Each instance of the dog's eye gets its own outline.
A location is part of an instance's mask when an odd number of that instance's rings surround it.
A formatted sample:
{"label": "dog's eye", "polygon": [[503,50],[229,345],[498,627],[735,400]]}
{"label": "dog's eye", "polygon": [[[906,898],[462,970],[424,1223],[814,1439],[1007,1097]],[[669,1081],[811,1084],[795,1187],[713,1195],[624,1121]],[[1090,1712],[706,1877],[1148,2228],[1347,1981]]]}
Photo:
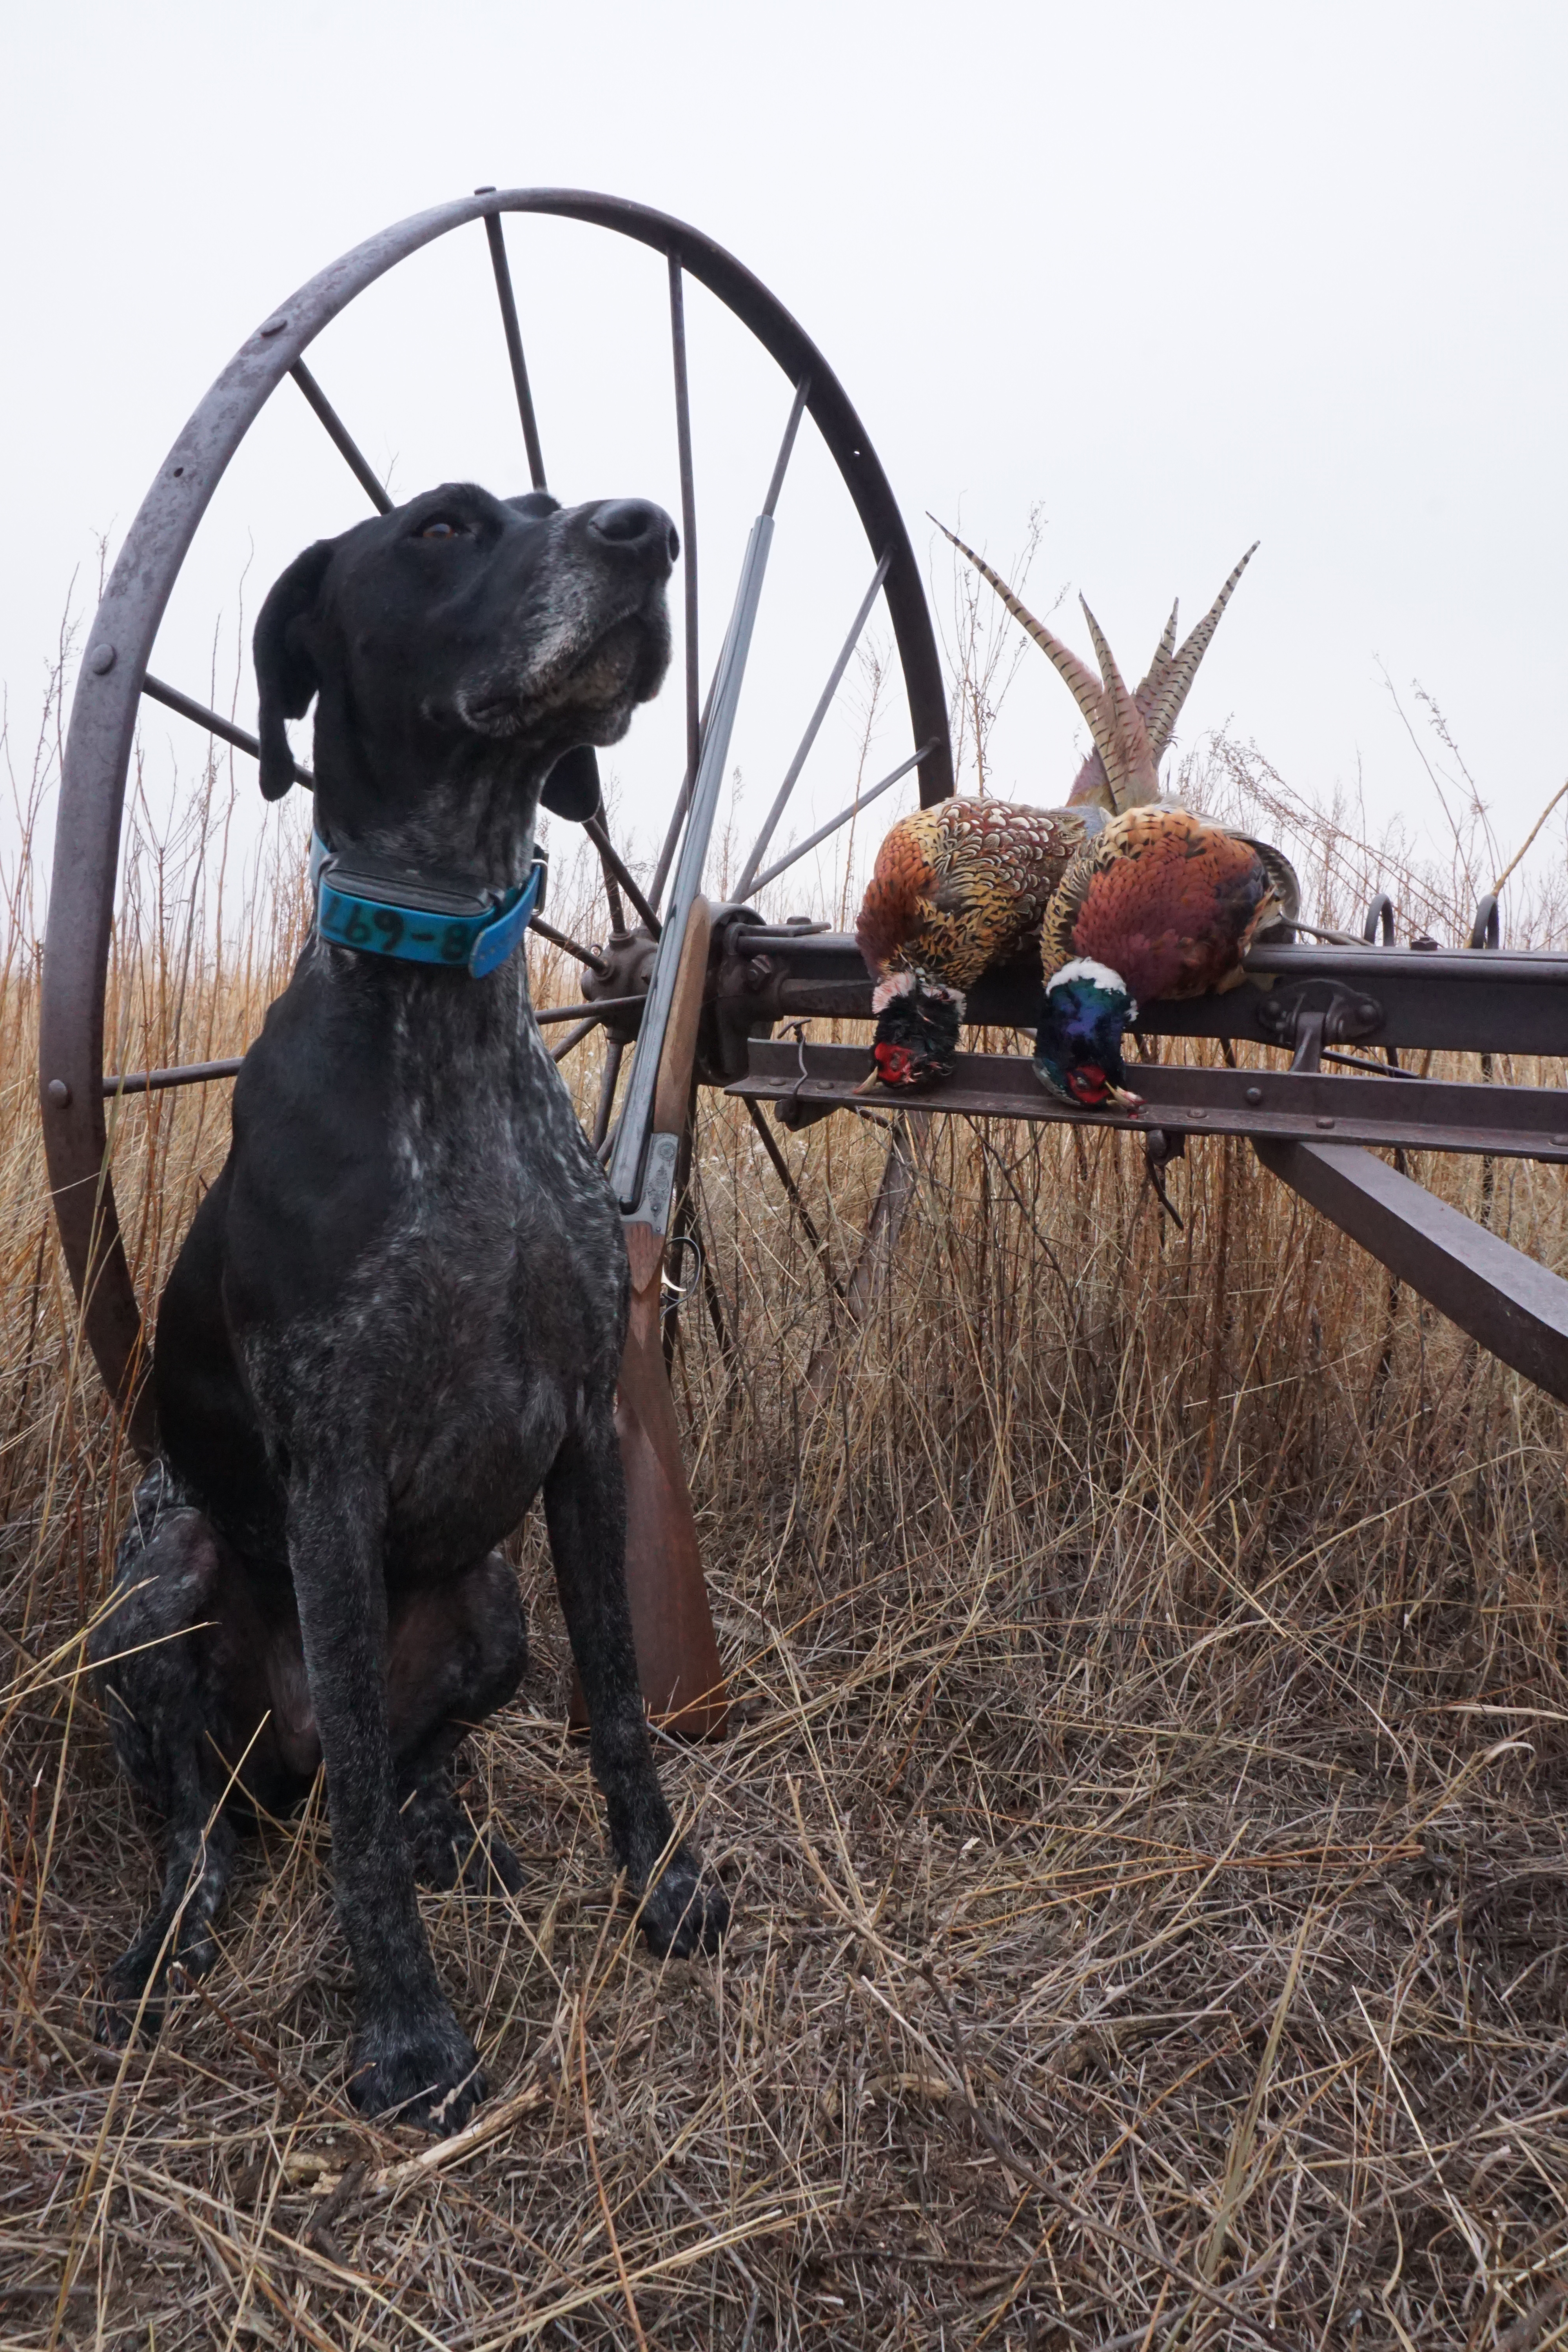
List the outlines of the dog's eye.
{"label": "dog's eye", "polygon": [[458,527],[447,519],[435,519],[423,527],[419,536],[426,540],[450,540],[461,534]]}

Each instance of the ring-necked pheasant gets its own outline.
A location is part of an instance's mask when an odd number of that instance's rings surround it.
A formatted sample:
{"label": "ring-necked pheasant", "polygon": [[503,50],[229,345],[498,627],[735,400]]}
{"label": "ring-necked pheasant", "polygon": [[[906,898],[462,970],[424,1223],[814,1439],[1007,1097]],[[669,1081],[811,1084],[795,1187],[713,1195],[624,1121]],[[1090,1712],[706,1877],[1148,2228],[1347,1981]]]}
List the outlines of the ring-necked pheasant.
{"label": "ring-necked pheasant", "polygon": [[955,798],[919,811],[892,827],[881,845],[857,925],[857,940],[875,982],[875,1073],[884,1085],[909,1087],[929,1084],[952,1072],[968,990],[985,969],[1018,952],[1037,928],[1057,887],[1120,813],[1159,798],[1157,766],[1223,611],[1253,551],[1242,557],[1205,616],[1178,650],[1174,606],[1144,680],[1130,696],[1091,613],[1084,608],[1104,682],[1023,606],[1004,581],[965,543],[945,533],[981,572],[1063,676],[1090,727],[1093,744],[1063,808],[1042,810],[989,799]]}

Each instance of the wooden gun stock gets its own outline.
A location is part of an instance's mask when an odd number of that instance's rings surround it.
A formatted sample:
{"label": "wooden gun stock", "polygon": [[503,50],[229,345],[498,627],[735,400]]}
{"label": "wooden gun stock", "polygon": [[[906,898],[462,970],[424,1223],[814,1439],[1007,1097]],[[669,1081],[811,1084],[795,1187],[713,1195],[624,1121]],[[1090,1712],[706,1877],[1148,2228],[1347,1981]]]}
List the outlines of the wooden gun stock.
{"label": "wooden gun stock", "polygon": [[[663,1727],[689,1738],[714,1736],[725,1728],[729,1712],[682,1455],[679,1430],[661,1345],[661,1284],[668,1213],[661,1202],[650,1221],[637,1213],[625,1226],[631,1273],[630,1313],[616,1409],[627,1502],[626,1580],[642,1694],[651,1714]],[[689,1115],[693,1065],[706,977],[711,924],[708,901],[698,897],[689,918],[656,1090],[649,1161],[660,1139],[680,1139]],[[582,1720],[581,1694],[574,1693],[574,1718]]]}

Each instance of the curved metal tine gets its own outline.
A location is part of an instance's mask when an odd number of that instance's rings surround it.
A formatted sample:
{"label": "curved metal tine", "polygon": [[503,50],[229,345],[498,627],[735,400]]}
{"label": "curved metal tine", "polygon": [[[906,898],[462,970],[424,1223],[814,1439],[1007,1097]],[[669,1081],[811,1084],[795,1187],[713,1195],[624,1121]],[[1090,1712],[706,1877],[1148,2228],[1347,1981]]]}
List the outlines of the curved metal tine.
{"label": "curved metal tine", "polygon": [[[256,737],[148,673],[142,678],[142,694],[193,721],[254,759],[260,759],[260,746]],[[297,762],[293,763],[294,780],[309,790],[314,789],[313,774]]]}
{"label": "curved metal tine", "polygon": [[588,968],[602,975],[607,974],[611,968],[607,961],[595,950],[584,947],[566,934],[554,928],[539,916],[531,918],[529,929],[541,936]]}
{"label": "curved metal tine", "polygon": [[[546,476],[520,330],[520,326],[500,215],[490,211],[483,218],[496,284],[504,332],[533,489],[543,490],[546,487]],[[476,189],[476,194],[495,193],[493,185]]]}
{"label": "curved metal tine", "polygon": [[882,555],[798,747],[735,887],[735,899],[743,901],[754,884],[756,873],[855,650],[891,563],[891,550]]}
{"label": "curved metal tine", "polygon": [[583,1021],[571,1030],[563,1040],[551,1050],[551,1057],[553,1063],[559,1064],[595,1029],[600,1025],[597,1014]]}
{"label": "curved metal tine", "polygon": [[612,1039],[608,1045],[601,1082],[600,1096],[592,1133],[592,1147],[596,1154],[603,1150],[608,1132],[619,1073],[626,1048],[622,1040]]}
{"label": "curved metal tine", "polygon": [[649,901],[613,847],[600,818],[595,817],[584,824],[584,830],[597,850],[607,878],[611,877],[629,899],[655,939],[660,936],[660,921]]}
{"label": "curved metal tine", "polygon": [[852,819],[918,766],[934,746],[930,741],[833,818],[761,874],[752,877],[751,888],[754,892],[762,889]]}
{"label": "curved metal tine", "polygon": [[289,372],[318,417],[379,512],[384,514],[393,510],[394,502],[363,455],[302,359],[295,361]]}

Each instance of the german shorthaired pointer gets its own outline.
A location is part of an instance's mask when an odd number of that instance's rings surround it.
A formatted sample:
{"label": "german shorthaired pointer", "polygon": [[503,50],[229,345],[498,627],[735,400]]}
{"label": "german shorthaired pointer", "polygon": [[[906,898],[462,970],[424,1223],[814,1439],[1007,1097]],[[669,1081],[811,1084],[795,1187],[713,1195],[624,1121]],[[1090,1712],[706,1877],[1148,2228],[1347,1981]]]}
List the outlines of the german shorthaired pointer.
{"label": "german shorthaired pointer", "polygon": [[450,1762],[464,1733],[513,1695],[527,1662],[518,1585],[497,1547],[541,1490],[615,1855],[642,1899],[642,1929],[658,1953],[715,1948],[729,1906],[672,1831],[643,1718],[624,1580],[625,1505],[613,1414],[628,1291],[616,1209],[531,1017],[522,954],[541,789],[564,750],[616,741],[664,677],[670,643],[664,589],[679,541],[662,509],[633,499],[563,509],[543,493],[506,501],[469,485],[445,487],[302,553],[271,589],[256,628],[264,793],[276,799],[293,777],[285,724],[315,698],[317,925],[236,1082],[230,1157],[199,1209],[161,1301],[153,1375],[162,1449],[116,1556],[118,1604],[92,1642],[121,1764],[166,1819],[166,1874],[157,1912],[110,1975],[107,2031],[121,2037],[174,1963],[200,1975],[217,1957],[212,1928],[235,1845],[223,1801],[286,1807],[326,1764],[336,1902],[357,1973],[359,2023],[350,2085],[359,2106],[453,2130],[486,2091],[473,2047],[442,1995],[416,1903],[415,1882],[516,1889],[519,1864],[496,1835],[476,1843],[454,1795]]}

